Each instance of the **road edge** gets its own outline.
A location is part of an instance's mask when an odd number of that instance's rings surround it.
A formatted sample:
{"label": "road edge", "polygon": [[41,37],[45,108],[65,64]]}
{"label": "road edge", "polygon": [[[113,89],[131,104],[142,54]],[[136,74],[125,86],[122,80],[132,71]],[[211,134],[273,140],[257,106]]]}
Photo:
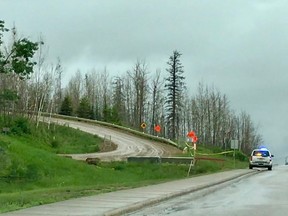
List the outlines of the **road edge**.
{"label": "road edge", "polygon": [[188,188],[188,189],[172,193],[167,194],[156,198],[150,199],[129,205],[121,208],[115,209],[104,214],[104,216],[118,216],[134,212],[135,211],[140,210],[151,205],[159,204],[159,203],[176,197],[185,195],[189,193],[191,193],[200,192],[192,199],[197,199],[211,193],[223,188],[231,184],[239,181],[244,178],[247,178],[251,176],[260,173],[254,170],[253,171],[245,173],[238,174],[225,178],[221,180],[210,183],[208,183],[205,185],[197,187]]}

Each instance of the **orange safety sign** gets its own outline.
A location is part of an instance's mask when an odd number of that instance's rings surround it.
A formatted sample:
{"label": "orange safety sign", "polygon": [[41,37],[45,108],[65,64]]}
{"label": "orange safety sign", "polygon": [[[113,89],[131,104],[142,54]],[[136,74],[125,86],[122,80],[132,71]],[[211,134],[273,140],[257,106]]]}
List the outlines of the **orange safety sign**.
{"label": "orange safety sign", "polygon": [[160,125],[156,125],[154,128],[154,129],[156,132],[160,132],[161,130],[161,129]]}

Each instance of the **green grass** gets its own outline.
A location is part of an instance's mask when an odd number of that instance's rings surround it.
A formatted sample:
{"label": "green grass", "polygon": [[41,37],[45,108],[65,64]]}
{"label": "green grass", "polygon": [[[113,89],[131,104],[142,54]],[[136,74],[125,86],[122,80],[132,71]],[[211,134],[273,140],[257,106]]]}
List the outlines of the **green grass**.
{"label": "green grass", "polygon": [[[92,146],[100,146],[103,141],[99,138],[94,136],[74,129],[54,125],[48,132],[43,125],[37,130],[33,129],[30,134],[12,134],[8,135],[0,134],[0,212],[4,212],[58,201],[72,198],[91,195],[124,189],[159,183],[177,179],[186,178],[189,165],[164,164],[114,162],[110,163],[101,163],[97,166],[59,156],[55,153],[72,153],[90,151]],[[190,176],[195,175],[211,173],[234,168],[233,158],[230,156],[217,156],[225,158],[226,161],[222,163],[211,161],[198,161],[195,168],[191,170]],[[236,160],[236,168],[247,168],[247,162]],[[204,146],[199,152],[205,152]],[[52,144],[56,139],[57,143]],[[211,151],[206,148],[206,152]]]}
{"label": "green grass", "polygon": [[96,135],[89,134],[79,130],[54,124],[51,124],[49,130],[47,130],[47,125],[40,124],[39,128],[34,128],[32,132],[34,139],[37,138],[36,143],[45,141],[46,146],[51,147],[47,150],[57,153],[67,154],[78,153],[85,153],[98,152],[100,148],[104,141]]}

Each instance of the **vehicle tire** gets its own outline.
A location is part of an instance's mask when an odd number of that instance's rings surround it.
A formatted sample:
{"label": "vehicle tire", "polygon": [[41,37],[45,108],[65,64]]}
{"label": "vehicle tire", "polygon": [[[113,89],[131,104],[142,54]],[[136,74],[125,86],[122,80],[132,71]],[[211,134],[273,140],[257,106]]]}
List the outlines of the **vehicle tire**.
{"label": "vehicle tire", "polygon": [[268,170],[272,171],[270,170],[272,170],[272,166],[271,166],[267,168],[269,169]]}
{"label": "vehicle tire", "polygon": [[253,169],[253,166],[249,165],[249,169]]}

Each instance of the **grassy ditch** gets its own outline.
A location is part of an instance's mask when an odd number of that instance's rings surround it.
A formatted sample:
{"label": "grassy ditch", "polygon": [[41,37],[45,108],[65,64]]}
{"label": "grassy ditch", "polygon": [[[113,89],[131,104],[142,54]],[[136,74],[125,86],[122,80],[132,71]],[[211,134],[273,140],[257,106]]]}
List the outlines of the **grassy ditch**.
{"label": "grassy ditch", "polygon": [[[57,153],[69,153],[98,151],[103,141],[97,137],[75,129],[59,126],[51,125],[50,130],[45,130],[44,125],[40,126],[37,130],[27,123],[29,130],[24,133],[21,128],[10,134],[0,134],[0,213],[23,208],[55,202],[72,198],[91,195],[164,182],[177,179],[186,178],[189,165],[138,163],[117,162],[107,163],[101,163],[96,166],[73,160],[69,158],[57,156]],[[225,162],[219,163],[212,161],[198,161],[196,167],[192,169],[190,176],[209,173],[216,172],[233,168],[233,159],[227,156]],[[237,161],[237,168],[242,168],[247,166],[246,162]]]}

